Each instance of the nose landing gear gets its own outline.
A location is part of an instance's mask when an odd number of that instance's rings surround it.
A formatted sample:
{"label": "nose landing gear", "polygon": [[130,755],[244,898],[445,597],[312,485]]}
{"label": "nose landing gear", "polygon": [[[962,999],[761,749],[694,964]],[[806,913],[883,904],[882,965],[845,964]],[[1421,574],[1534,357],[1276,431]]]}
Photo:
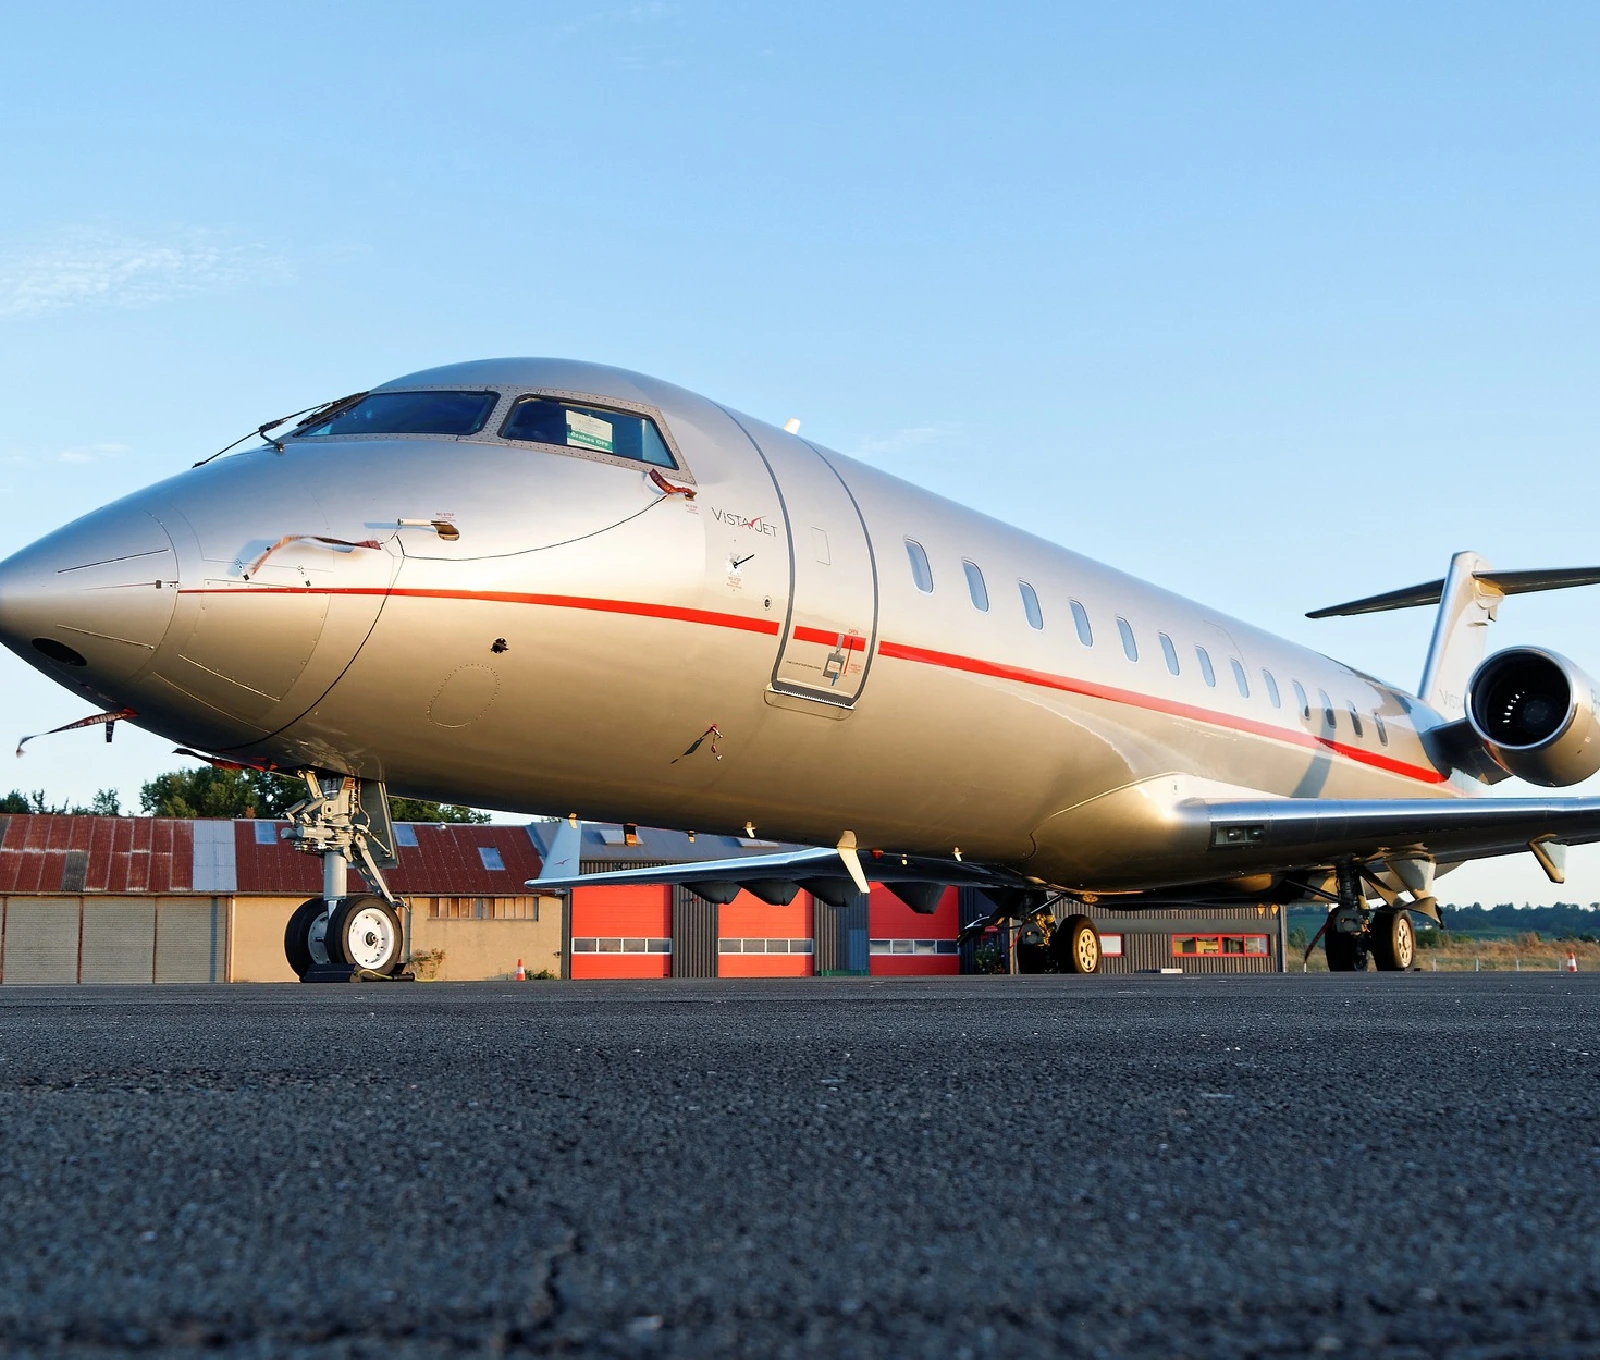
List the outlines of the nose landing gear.
{"label": "nose landing gear", "polygon": [[[291,916],[285,931],[285,955],[290,967],[302,981],[392,977],[401,971],[407,955],[401,903],[388,887],[380,871],[397,866],[385,788],[380,782],[303,772],[310,795],[286,812],[290,825],[285,837],[297,850],[321,856],[323,869],[323,896],[306,900]],[[347,870],[352,859],[377,893],[347,894]]]}

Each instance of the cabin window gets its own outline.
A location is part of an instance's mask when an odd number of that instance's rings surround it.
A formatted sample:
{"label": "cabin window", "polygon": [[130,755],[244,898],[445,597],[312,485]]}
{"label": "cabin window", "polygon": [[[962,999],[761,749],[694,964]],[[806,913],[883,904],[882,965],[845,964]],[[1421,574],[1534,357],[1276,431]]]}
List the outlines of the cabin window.
{"label": "cabin window", "polygon": [[428,391],[424,392],[377,392],[366,396],[294,431],[297,438],[349,435],[379,435],[408,434],[466,436],[480,431],[499,402],[499,393],[481,391]]}
{"label": "cabin window", "polygon": [[515,402],[500,432],[503,439],[538,443],[618,457],[666,468],[677,467],[653,421],[642,415],[542,397],[524,397]]}
{"label": "cabin window", "polygon": [[1158,634],[1159,641],[1165,660],[1167,668],[1172,675],[1176,676],[1180,674],[1180,666],[1177,651],[1170,637],[1164,633]]}
{"label": "cabin window", "polygon": [[1034,588],[1027,581],[1019,581],[1019,588],[1026,618],[1029,626],[1037,630],[1042,630],[1044,626],[1042,611]]}
{"label": "cabin window", "polygon": [[1242,697],[1248,699],[1250,694],[1247,676],[1241,661],[1236,658],[1230,658],[1230,665],[1235,679],[1236,685]]}
{"label": "cabin window", "polygon": [[907,538],[905,542],[910,563],[913,580],[918,590],[928,594],[934,591],[934,580],[929,561],[925,551],[920,543]]}
{"label": "cabin window", "polygon": [[1275,679],[1270,671],[1264,669],[1262,675],[1270,704],[1275,708],[1281,708],[1281,696]]}
{"label": "cabin window", "polygon": [[1319,688],[1318,695],[1326,725],[1331,729],[1336,729],[1337,725],[1336,714],[1333,704],[1327,692]]}
{"label": "cabin window", "polygon": [[1303,720],[1309,722],[1311,715],[1310,703],[1305,689],[1298,680],[1292,680],[1292,688]]}
{"label": "cabin window", "polygon": [[1386,725],[1381,715],[1375,711],[1373,715],[1373,723],[1380,742],[1384,746],[1389,745],[1389,740]]}
{"label": "cabin window", "polygon": [[1347,707],[1351,718],[1352,728],[1355,737],[1360,738],[1364,735],[1362,720],[1358,711],[1353,703],[1349,703]]}
{"label": "cabin window", "polygon": [[1126,619],[1119,616],[1116,620],[1123,651],[1130,662],[1138,662],[1138,649],[1134,633],[1131,625]]}
{"label": "cabin window", "polygon": [[985,582],[980,568],[974,563],[968,560],[963,560],[962,565],[973,606],[980,612],[989,612],[989,602]]}
{"label": "cabin window", "polygon": [[1216,687],[1216,676],[1207,650],[1202,646],[1196,646],[1196,652],[1197,658],[1205,684],[1209,687]]}
{"label": "cabin window", "polygon": [[1083,605],[1075,599],[1070,601],[1070,608],[1078,638],[1085,647],[1093,647],[1093,634],[1087,613]]}

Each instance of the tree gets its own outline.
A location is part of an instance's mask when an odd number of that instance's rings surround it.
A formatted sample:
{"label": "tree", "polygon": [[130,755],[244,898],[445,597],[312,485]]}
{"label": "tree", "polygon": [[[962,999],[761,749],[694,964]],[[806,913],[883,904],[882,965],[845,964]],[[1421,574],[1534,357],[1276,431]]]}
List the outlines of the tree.
{"label": "tree", "polygon": [[443,804],[433,801],[391,796],[389,800],[391,818],[395,821],[445,823],[486,823],[490,821],[490,815],[459,804]]}
{"label": "tree", "polygon": [[265,772],[204,766],[197,769],[177,771],[161,775],[141,787],[140,804],[147,815],[174,817],[277,818],[304,796],[304,786],[297,781]]}
{"label": "tree", "polygon": [[121,816],[120,796],[115,789],[101,789],[95,794],[88,807],[50,804],[41,788],[28,795],[17,789],[0,798],[0,813],[96,815]]}
{"label": "tree", "polygon": [[[207,766],[164,774],[144,785],[139,798],[146,814],[172,817],[281,818],[289,808],[306,796],[306,787],[300,779],[261,771],[224,769]],[[489,822],[489,815],[460,805],[400,797],[390,797],[390,814],[395,821],[467,823]]]}

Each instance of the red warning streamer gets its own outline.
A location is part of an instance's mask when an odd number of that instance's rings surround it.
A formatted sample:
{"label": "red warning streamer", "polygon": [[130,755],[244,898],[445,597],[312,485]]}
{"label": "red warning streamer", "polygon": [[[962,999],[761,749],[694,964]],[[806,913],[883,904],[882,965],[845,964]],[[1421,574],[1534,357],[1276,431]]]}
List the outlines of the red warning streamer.
{"label": "red warning streamer", "polygon": [[19,742],[15,752],[16,756],[21,757],[24,753],[23,747],[30,741],[40,737],[83,728],[104,725],[107,729],[107,740],[111,740],[112,730],[116,722],[137,717],[136,711],[130,708],[113,712],[103,712],[57,727],[46,732],[23,737]]}

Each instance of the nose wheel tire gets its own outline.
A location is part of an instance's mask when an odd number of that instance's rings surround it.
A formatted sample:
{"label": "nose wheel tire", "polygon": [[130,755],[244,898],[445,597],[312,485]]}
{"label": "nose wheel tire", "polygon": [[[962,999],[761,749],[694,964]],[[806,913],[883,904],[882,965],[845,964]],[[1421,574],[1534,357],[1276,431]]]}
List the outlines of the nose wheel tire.
{"label": "nose wheel tire", "polygon": [[1051,941],[1051,949],[1056,958],[1057,966],[1061,972],[1091,974],[1099,971],[1102,956],[1099,933],[1093,921],[1085,915],[1071,915],[1058,926]]}
{"label": "nose wheel tire", "polygon": [[1391,910],[1381,910],[1373,914],[1370,927],[1371,951],[1377,967],[1380,971],[1407,971],[1415,967],[1417,948],[1415,924],[1408,910],[1398,908]]}
{"label": "nose wheel tire", "polygon": [[292,914],[286,926],[284,944],[286,960],[297,977],[303,978],[314,964],[327,964],[330,960],[326,942],[328,920],[323,899],[319,897],[304,901]]}
{"label": "nose wheel tire", "polygon": [[380,897],[368,895],[344,898],[335,910],[327,927],[326,948],[331,960],[371,972],[388,975],[396,971],[403,959],[403,933],[399,917],[390,904]]}

